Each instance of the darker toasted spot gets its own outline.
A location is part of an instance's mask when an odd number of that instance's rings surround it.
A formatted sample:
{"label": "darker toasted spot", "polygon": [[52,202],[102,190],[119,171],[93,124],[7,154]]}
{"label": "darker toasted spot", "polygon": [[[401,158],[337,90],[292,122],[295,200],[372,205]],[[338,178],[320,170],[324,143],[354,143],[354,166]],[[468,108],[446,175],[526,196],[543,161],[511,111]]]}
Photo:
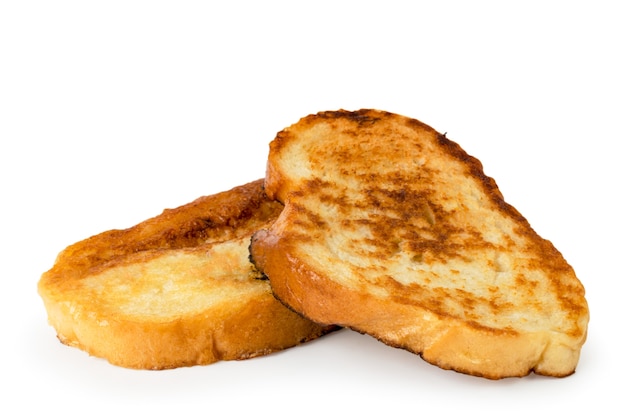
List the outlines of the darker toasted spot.
{"label": "darker toasted spot", "polygon": [[514,329],[509,327],[505,328],[495,328],[483,325],[473,320],[470,320],[465,323],[471,327],[486,333],[489,333],[495,335],[505,335],[512,336],[520,334]]}
{"label": "darker toasted spot", "polygon": [[[309,223],[303,223],[303,225],[308,226],[312,225],[316,228],[324,228],[327,226],[327,222],[317,213],[313,211],[309,210],[304,206],[300,204],[293,203],[291,207],[293,211],[305,215]],[[298,222],[297,217],[294,223]]]}
{"label": "darker toasted spot", "polygon": [[340,207],[348,206],[348,201],[345,195],[338,193],[333,183],[316,178],[314,179],[305,181],[302,188],[302,191],[293,194],[301,196],[315,194],[321,203],[326,204],[331,204]]}
{"label": "darker toasted spot", "polygon": [[319,113],[316,116],[323,119],[343,119],[355,122],[360,125],[374,124],[381,119],[381,116],[389,115],[390,113],[375,111],[368,109],[363,109],[356,111],[349,111],[343,110],[331,111],[327,111]]}

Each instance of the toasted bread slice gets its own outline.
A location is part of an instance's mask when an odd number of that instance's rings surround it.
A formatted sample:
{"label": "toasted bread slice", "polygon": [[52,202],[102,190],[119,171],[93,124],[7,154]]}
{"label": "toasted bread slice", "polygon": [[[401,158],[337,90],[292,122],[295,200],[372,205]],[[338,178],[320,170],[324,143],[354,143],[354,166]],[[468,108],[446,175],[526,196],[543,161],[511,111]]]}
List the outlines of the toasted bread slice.
{"label": "toasted bread slice", "polygon": [[308,116],[281,132],[271,141],[265,184],[267,195],[286,204],[283,212],[269,228],[254,233],[251,248],[251,259],[269,278],[274,294],[291,308],[316,322],[345,326],[373,336],[386,343],[421,355],[425,360],[440,367],[492,379],[535,373],[561,377],[574,373],[585,338],[589,316],[583,288],[572,269],[553,245],[539,236],[517,210],[505,202],[494,180],[484,174],[481,163],[434,129],[414,119],[376,110],[330,111]]}
{"label": "toasted bread slice", "polygon": [[252,232],[271,223],[282,209],[282,205],[268,200],[263,192],[262,179],[222,193],[200,198],[189,204],[170,210],[128,229],[108,231],[72,245],[60,253],[52,269],[42,275],[37,288],[47,310],[50,324],[54,327],[61,342],[78,348],[122,367],[142,369],[162,369],[207,364],[221,360],[245,359],[288,348],[318,337],[334,328],[315,324],[288,309],[273,297],[269,284],[250,263],[248,248]]}

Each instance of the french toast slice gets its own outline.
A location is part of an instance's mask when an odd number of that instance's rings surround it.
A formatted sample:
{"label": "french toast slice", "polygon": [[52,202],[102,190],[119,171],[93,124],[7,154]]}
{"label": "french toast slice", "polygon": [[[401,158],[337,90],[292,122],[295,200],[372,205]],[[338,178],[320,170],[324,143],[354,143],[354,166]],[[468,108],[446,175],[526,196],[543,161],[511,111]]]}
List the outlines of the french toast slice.
{"label": "french toast slice", "polygon": [[420,121],[383,111],[365,109],[357,111],[329,111],[307,116],[279,133],[270,145],[265,184],[267,196],[286,204],[277,221],[252,235],[251,260],[269,279],[275,296],[289,307],[316,322],[344,326],[372,336],[389,345],[420,354],[423,359],[442,368],[492,379],[524,376],[530,373],[559,377],[574,373],[586,335],[589,316],[584,289],[574,271],[551,242],[539,236],[517,209],[506,203],[494,180],[484,174],[481,162],[466,153],[459,145]]}
{"label": "french toast slice", "polygon": [[107,231],[69,246],[59,254],[52,268],[43,274],[38,284],[38,291],[44,303],[50,324],[54,327],[61,342],[76,347],[119,366],[138,369],[161,369],[208,364],[221,360],[245,359],[285,349],[316,338],[335,328],[316,324],[289,310],[273,297],[269,284],[249,261],[248,249],[252,232],[271,223],[282,210],[282,205],[268,200],[263,191],[263,180],[258,180],[225,192],[203,197],[175,209],[168,209],[161,214],[127,229]]}

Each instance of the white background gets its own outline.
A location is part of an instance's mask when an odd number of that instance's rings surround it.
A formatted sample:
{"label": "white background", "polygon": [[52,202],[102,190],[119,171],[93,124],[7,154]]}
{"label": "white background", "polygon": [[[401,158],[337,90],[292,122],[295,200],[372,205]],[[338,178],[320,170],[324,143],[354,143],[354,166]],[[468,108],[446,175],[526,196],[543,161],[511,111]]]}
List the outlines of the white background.
{"label": "white background", "polygon": [[[618,1],[420,2],[377,1],[253,2],[129,1],[5,1],[0,4],[0,220],[2,283],[0,290],[2,408],[15,409],[21,416],[39,408],[49,414],[227,415],[243,413],[350,415],[369,413],[519,415],[576,414],[608,407],[613,415],[623,414],[624,332],[624,160],[625,120],[624,8]],[[247,361],[158,372],[125,370],[58,343],[36,290],[37,281],[63,247],[104,230],[129,227],[168,208],[263,177],[268,147],[276,132],[312,112],[341,109],[378,108],[417,118],[444,133],[482,161],[486,173],[495,178],[507,201],[514,205],[543,237],[550,239],[576,270],[586,289],[592,317],[576,374],[564,379],[537,377],[491,381],[441,370],[413,355],[346,330],[284,352]]]}

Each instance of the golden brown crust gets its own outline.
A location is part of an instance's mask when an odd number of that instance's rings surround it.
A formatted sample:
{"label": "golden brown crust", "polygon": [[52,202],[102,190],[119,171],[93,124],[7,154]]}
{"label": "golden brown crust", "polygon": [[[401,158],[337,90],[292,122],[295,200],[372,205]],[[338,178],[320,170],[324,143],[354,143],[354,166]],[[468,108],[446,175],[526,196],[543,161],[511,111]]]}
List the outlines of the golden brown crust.
{"label": "golden brown crust", "polygon": [[54,327],[61,342],[76,347],[119,366],[141,369],[164,369],[185,366],[209,364],[219,360],[245,359],[281,350],[318,337],[332,330],[335,326],[321,326],[301,317],[284,306],[273,297],[268,281],[257,279],[261,276],[248,261],[248,247],[252,232],[274,220],[282,209],[282,205],[268,200],[262,189],[262,179],[222,193],[200,198],[189,204],[164,212],[129,229],[108,231],[72,245],[60,253],[53,267],[40,278],[38,289],[47,310],[50,324]]}
{"label": "golden brown crust", "polygon": [[509,376],[523,376],[532,371],[543,375],[564,376],[574,372],[585,337],[589,315],[583,288],[572,269],[550,242],[538,236],[521,213],[505,202],[494,180],[484,174],[480,161],[466,154],[460,146],[421,122],[387,112],[362,110],[356,112],[336,111],[307,116],[278,134],[271,144],[265,185],[267,194],[285,204],[285,209],[271,227],[254,235],[251,247],[252,260],[269,278],[276,296],[295,310],[317,322],[350,327],[390,344],[422,355],[424,359],[443,368],[496,379]]}
{"label": "golden brown crust", "polygon": [[[126,254],[153,249],[172,249],[196,246],[203,243],[228,240],[250,234],[260,226],[275,218],[282,209],[282,205],[268,200],[265,195],[262,185],[263,179],[212,195],[200,197],[194,201],[177,208],[164,210],[161,214],[128,229],[107,231],[69,246],[59,254],[53,269],[66,268],[82,270]],[[61,279],[64,274],[57,274]]]}

